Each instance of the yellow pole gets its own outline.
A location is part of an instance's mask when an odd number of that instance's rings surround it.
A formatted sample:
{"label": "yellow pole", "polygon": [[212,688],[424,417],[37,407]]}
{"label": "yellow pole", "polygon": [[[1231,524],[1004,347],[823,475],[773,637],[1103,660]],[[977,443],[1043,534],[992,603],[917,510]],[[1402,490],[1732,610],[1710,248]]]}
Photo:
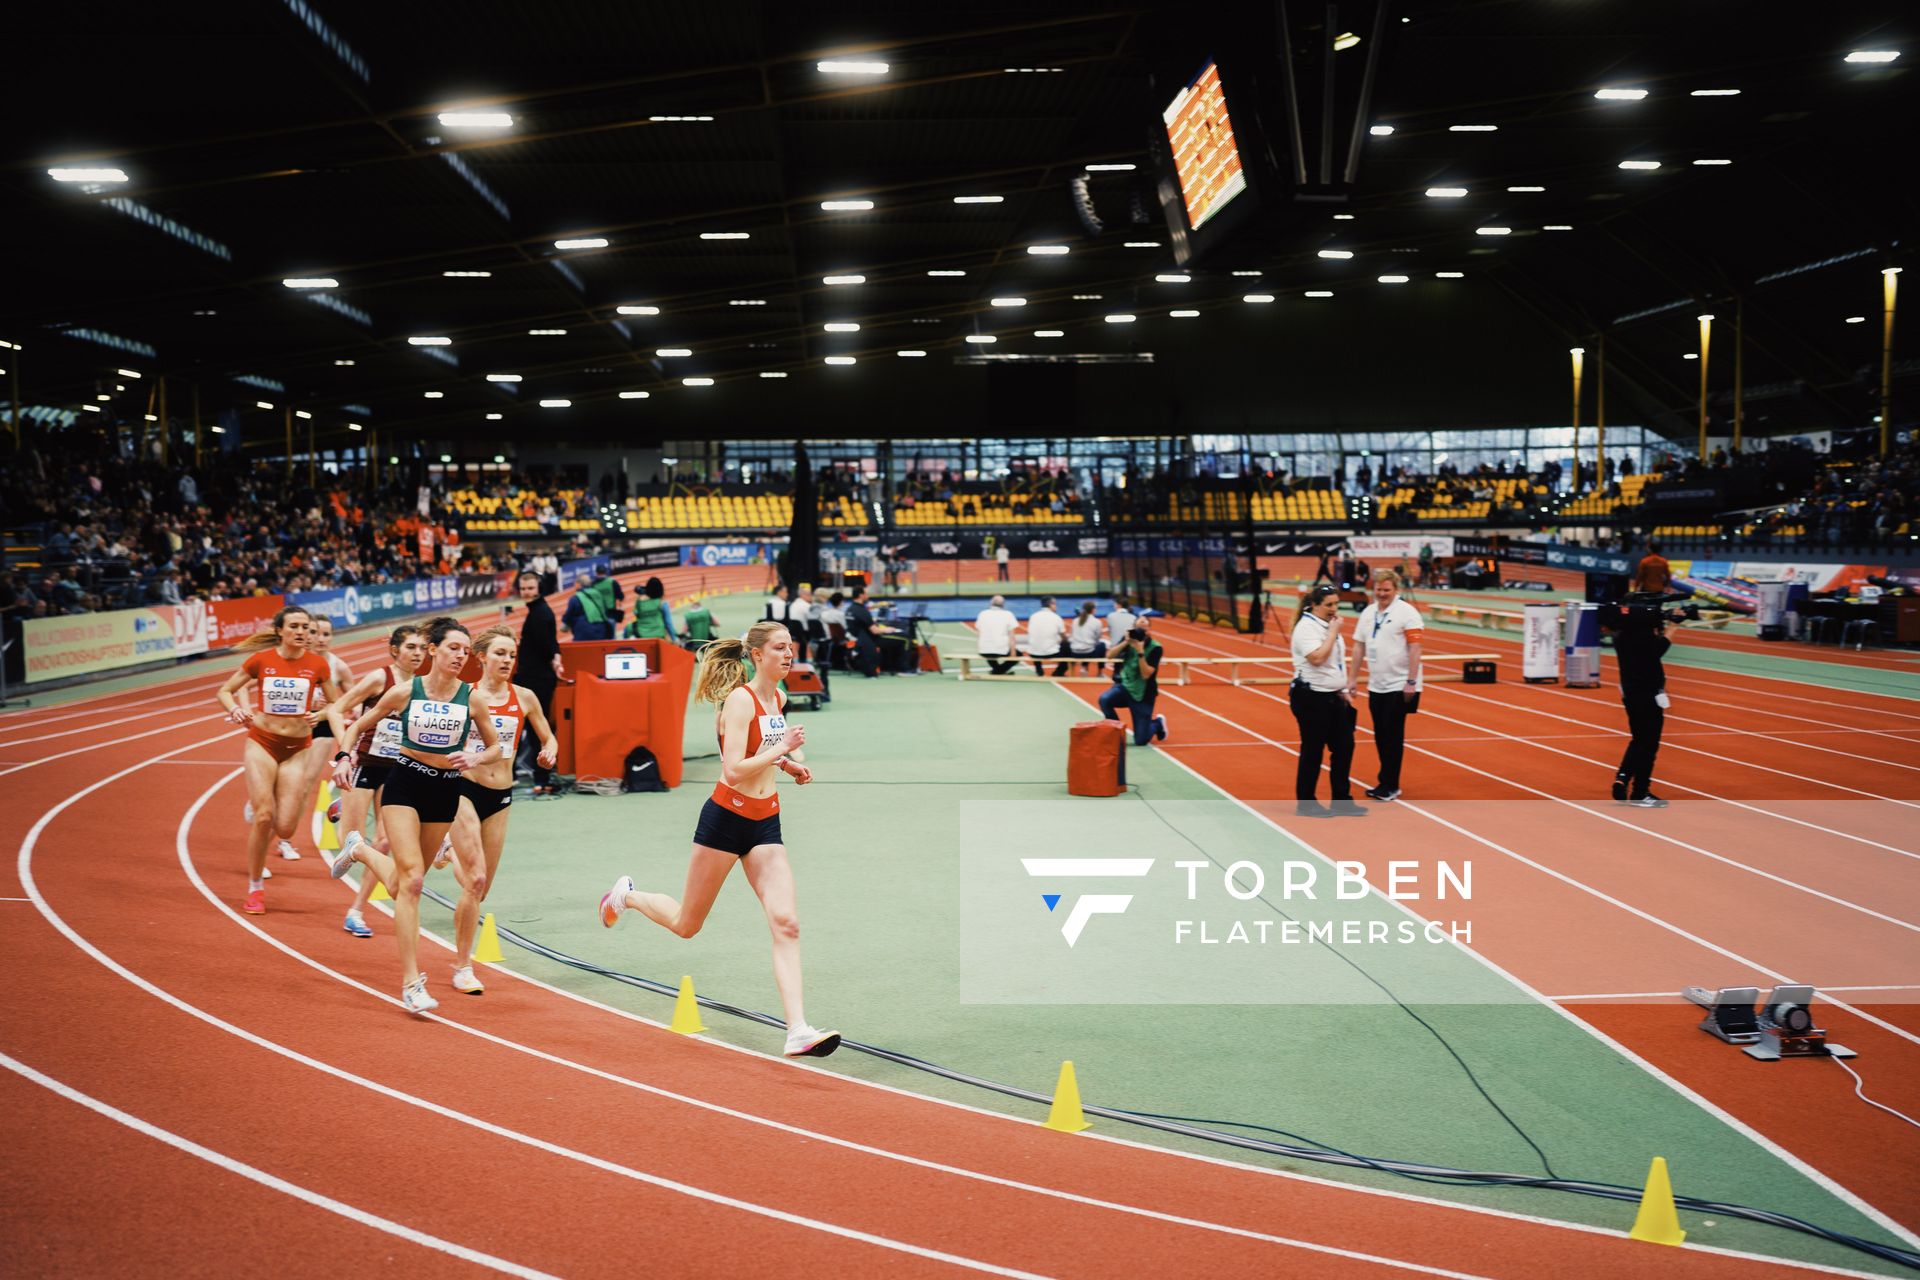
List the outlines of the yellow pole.
{"label": "yellow pole", "polygon": [[1736,300],[1735,363],[1733,401],[1732,454],[1737,461],[1743,446],[1743,301]]}
{"label": "yellow pole", "polygon": [[1897,290],[1897,278],[1901,270],[1898,266],[1883,269],[1883,338],[1880,407],[1880,455],[1888,454],[1891,428],[1891,362]]}
{"label": "yellow pole", "polygon": [[1579,426],[1582,378],[1585,349],[1581,347],[1570,348],[1572,367],[1572,396],[1571,423],[1573,434],[1574,473],[1572,479],[1572,491],[1576,496],[1580,491],[1581,467],[1579,449]]}
{"label": "yellow pole", "polygon": [[1699,391],[1699,456],[1703,464],[1707,459],[1708,406],[1707,402],[1709,354],[1711,326],[1714,317],[1711,313],[1699,315],[1699,362],[1700,368]]}
{"label": "yellow pole", "polygon": [[1604,332],[1598,336],[1596,355],[1596,395],[1597,401],[1596,424],[1596,481],[1604,486],[1605,469],[1605,377]]}

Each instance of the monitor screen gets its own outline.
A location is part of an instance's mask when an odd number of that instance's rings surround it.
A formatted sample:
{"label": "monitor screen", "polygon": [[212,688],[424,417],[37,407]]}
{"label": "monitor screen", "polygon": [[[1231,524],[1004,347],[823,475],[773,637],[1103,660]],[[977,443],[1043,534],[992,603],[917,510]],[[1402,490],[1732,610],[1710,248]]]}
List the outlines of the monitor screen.
{"label": "monitor screen", "polygon": [[1189,227],[1197,230],[1248,187],[1216,62],[1210,60],[1197,77],[1171,101],[1162,113]]}

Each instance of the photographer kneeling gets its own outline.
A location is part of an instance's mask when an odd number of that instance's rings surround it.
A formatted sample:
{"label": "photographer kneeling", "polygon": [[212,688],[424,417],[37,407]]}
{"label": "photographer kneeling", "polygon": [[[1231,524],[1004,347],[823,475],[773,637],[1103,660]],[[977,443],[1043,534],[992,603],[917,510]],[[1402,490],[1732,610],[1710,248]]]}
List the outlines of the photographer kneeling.
{"label": "photographer kneeling", "polygon": [[1121,641],[1107,652],[1108,659],[1117,663],[1113,685],[1099,696],[1099,705],[1106,719],[1119,720],[1118,710],[1124,707],[1130,710],[1135,745],[1144,746],[1156,738],[1164,740],[1168,734],[1166,718],[1154,711],[1158,691],[1157,670],[1163,656],[1163,647],[1149,636],[1149,619],[1139,618]]}
{"label": "photographer kneeling", "polygon": [[1666,808],[1668,802],[1650,792],[1650,782],[1663,731],[1665,709],[1670,705],[1666,692],[1662,657],[1672,645],[1666,634],[1667,620],[1660,603],[1642,603],[1630,601],[1601,611],[1602,621],[1612,632],[1622,697],[1632,737],[1618,769],[1611,790],[1612,798],[1637,808]]}

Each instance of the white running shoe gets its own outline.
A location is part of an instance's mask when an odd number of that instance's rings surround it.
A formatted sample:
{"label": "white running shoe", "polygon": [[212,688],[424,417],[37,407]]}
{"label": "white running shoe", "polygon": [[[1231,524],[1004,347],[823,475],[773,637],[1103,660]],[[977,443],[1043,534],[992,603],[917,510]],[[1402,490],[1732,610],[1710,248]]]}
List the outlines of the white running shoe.
{"label": "white running shoe", "polygon": [[273,875],[272,869],[269,867],[263,867],[261,878],[264,880],[271,879]]}
{"label": "white running shoe", "polygon": [[250,800],[244,802],[243,811],[243,815],[244,821],[250,824],[253,822],[254,814],[254,810]]}
{"label": "white running shoe", "polygon": [[483,994],[485,987],[475,975],[470,964],[455,969],[452,976],[452,985],[455,990],[465,994],[476,995]]}
{"label": "white running shoe", "polygon": [[328,860],[329,871],[331,878],[338,879],[343,877],[355,862],[354,853],[357,842],[364,843],[364,837],[357,832],[350,832],[345,840],[343,848]]}
{"label": "white running shoe", "polygon": [[277,849],[280,857],[285,860],[299,860],[302,855],[289,841],[283,839],[278,842]]}
{"label": "white running shoe", "polygon": [[402,1003],[409,1013],[424,1014],[438,1007],[438,1002],[426,992],[426,978],[422,975],[402,989]]}
{"label": "white running shoe", "polygon": [[453,854],[453,846],[450,833],[444,836],[432,864],[432,869],[438,869],[446,866],[451,861]]}
{"label": "white running shoe", "polygon": [[841,1034],[836,1031],[823,1031],[804,1025],[790,1031],[786,1039],[784,1054],[789,1057],[811,1056],[816,1057],[830,1056],[840,1046]]}
{"label": "white running shoe", "polygon": [[635,891],[635,884],[631,877],[623,875],[616,880],[610,892],[603,896],[600,903],[600,918],[604,927],[611,928],[615,926],[621,914],[626,908],[625,898],[627,894]]}

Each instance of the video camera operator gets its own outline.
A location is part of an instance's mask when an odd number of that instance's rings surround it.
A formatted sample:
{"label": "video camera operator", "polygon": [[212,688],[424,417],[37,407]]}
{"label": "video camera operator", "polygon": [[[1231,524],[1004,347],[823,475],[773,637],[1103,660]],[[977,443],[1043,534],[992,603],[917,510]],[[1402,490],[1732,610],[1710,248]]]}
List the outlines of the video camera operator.
{"label": "video camera operator", "polygon": [[1665,808],[1669,802],[1651,793],[1650,782],[1664,727],[1664,713],[1669,705],[1662,658],[1672,645],[1666,634],[1669,616],[1662,607],[1668,597],[1663,593],[1642,593],[1601,611],[1602,624],[1612,632],[1623,703],[1632,737],[1611,785],[1612,798],[1637,808]]}

